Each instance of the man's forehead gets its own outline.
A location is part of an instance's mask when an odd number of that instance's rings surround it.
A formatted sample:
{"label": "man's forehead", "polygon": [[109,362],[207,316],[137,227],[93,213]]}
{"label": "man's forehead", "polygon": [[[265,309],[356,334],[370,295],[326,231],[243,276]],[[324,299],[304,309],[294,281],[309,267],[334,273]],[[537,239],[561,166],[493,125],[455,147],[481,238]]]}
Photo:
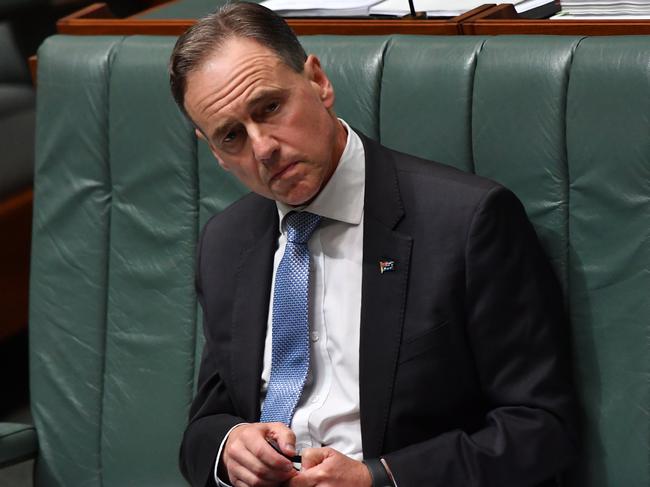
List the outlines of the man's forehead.
{"label": "man's forehead", "polygon": [[221,43],[213,49],[199,65],[197,70],[200,70],[217,65],[222,67],[235,66],[247,58],[264,59],[275,65],[279,64],[283,64],[283,62],[276,52],[254,39],[236,36],[232,36],[227,38]]}
{"label": "man's forehead", "polygon": [[296,74],[275,52],[254,40],[236,37],[227,40],[210,54],[198,68],[188,76],[185,105],[189,115],[197,123],[210,119],[213,126],[209,131],[215,133],[230,125],[232,121],[228,115],[232,112],[250,111],[270,97],[279,96],[291,88],[296,81],[290,73]]}

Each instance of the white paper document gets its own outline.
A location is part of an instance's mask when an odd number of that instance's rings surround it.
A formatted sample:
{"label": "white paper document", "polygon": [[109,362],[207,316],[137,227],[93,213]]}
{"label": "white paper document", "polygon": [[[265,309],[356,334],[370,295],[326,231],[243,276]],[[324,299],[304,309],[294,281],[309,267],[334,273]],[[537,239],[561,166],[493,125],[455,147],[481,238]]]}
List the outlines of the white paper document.
{"label": "white paper document", "polygon": [[562,0],[562,10],[554,19],[629,19],[646,19],[650,17],[650,0]]}
{"label": "white paper document", "polygon": [[515,3],[515,9],[518,13],[522,13],[536,8],[541,7],[550,3],[549,0],[523,0],[519,3]]}
{"label": "white paper document", "polygon": [[613,13],[610,11],[590,14],[584,13],[579,13],[575,14],[567,11],[562,11],[550,18],[554,20],[646,20],[650,19],[650,13],[646,14]]}
{"label": "white paper document", "polygon": [[381,0],[329,0],[325,1],[303,0],[268,0],[259,3],[266,7],[285,17],[345,17],[368,16],[370,7],[378,3]]}

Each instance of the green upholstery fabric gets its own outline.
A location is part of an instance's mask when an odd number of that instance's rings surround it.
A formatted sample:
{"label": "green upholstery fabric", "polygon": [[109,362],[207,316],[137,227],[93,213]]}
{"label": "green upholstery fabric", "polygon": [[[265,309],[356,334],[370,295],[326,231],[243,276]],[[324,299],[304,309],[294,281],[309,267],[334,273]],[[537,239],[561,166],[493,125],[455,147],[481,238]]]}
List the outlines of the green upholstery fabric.
{"label": "green upholstery fabric", "polygon": [[[204,221],[246,191],[216,164],[205,145],[198,142],[168,93],[165,65],[175,39],[162,37],[56,37],[50,38],[39,51],[37,155],[30,321],[33,413],[39,438],[38,483],[45,486],[113,486],[184,485],[176,467],[177,449],[195,384],[196,370],[202,345],[200,317],[192,287],[195,242]],[[649,274],[650,70],[650,37],[579,38],[569,37],[311,37],[303,39],[307,49],[319,55],[337,90],[337,113],[357,127],[390,146],[482,174],[509,185],[523,201],[562,281],[571,318],[576,380],[584,411],[584,446],[580,463],[568,474],[568,487],[650,486],[648,463],[649,358],[647,336]]]}
{"label": "green upholstery fabric", "polygon": [[[169,56],[169,44],[150,45],[146,38],[133,37],[124,41],[112,65],[111,86],[130,86],[129,90],[110,89],[109,102],[110,111],[108,137],[113,191],[110,218],[111,241],[124,243],[110,246],[108,258],[109,286],[105,351],[105,367],[110,373],[105,375],[103,411],[104,430],[101,443],[103,478],[105,485],[165,485],[173,479],[180,482],[180,474],[172,468],[157,468],[161,459],[175,459],[183,426],[177,421],[184,416],[192,391],[186,386],[193,381],[195,305],[193,289],[193,261],[186,256],[193,254],[198,230],[196,191],[192,191],[198,178],[195,164],[187,165],[187,155],[196,151],[192,128],[178,114],[176,107],[159,101],[168,99],[169,86],[166,77],[166,65],[157,61]],[[136,65],[142,70],[142,76],[133,76]]]}
{"label": "green upholstery fabric", "polygon": [[350,49],[349,39],[327,36],[306,36],[301,39],[306,51],[317,53],[321,61],[326,68],[331,81],[336,88],[336,97],[337,115],[341,117],[373,139],[379,139],[379,108],[381,84],[381,76],[384,52],[388,43],[386,37],[360,36],[354,43],[354,51],[359,56],[340,56],[340,53],[345,52]]}
{"label": "green upholstery fabric", "polygon": [[0,423],[0,467],[11,465],[18,462],[35,456],[37,452],[37,439],[36,432],[33,426],[23,424],[11,423]]}
{"label": "green upholstery fabric", "polygon": [[[569,273],[571,318],[573,323],[576,361],[587,418],[585,446],[587,458],[606,458],[607,462],[590,464],[591,485],[648,485],[650,474],[642,465],[648,465],[649,394],[647,333],[650,316],[649,283],[650,253],[648,200],[650,185],[650,53],[646,38],[623,37],[614,39],[600,38],[585,39],[580,45],[575,57],[569,83],[566,124],[569,183]],[[645,41],[645,51],[639,51],[638,46]]]}
{"label": "green upholstery fabric", "polygon": [[108,257],[110,245],[110,222],[112,193],[108,133],[109,65],[123,40],[115,38],[89,37],[80,42],[74,38],[60,38],[48,43],[39,51],[36,167],[40,182],[36,186],[33,232],[39,236],[33,240],[30,291],[30,366],[33,416],[39,437],[39,458],[35,481],[42,485],[100,485],[102,468],[100,444],[104,428],[103,413],[105,369],[105,356],[107,321]]}
{"label": "green upholstery fabric", "polygon": [[[440,161],[470,172],[473,166],[472,156],[471,125],[474,74],[478,55],[483,46],[484,38],[464,37],[460,39],[443,37],[433,42],[423,42],[418,37],[396,36],[389,45],[386,55],[382,82],[380,107],[381,141],[392,148],[429,159]],[[418,114],[410,117],[399,116],[401,113]]]}
{"label": "green upholstery fabric", "polygon": [[[497,38],[486,44],[477,67],[474,94],[475,98],[472,129],[474,144],[474,168],[475,172],[500,181],[520,195],[552,262],[566,289],[567,283],[567,234],[568,190],[565,127],[566,98],[573,54],[581,39],[568,37],[554,38],[517,36]],[[508,164],[509,170],[504,172],[504,161]]]}

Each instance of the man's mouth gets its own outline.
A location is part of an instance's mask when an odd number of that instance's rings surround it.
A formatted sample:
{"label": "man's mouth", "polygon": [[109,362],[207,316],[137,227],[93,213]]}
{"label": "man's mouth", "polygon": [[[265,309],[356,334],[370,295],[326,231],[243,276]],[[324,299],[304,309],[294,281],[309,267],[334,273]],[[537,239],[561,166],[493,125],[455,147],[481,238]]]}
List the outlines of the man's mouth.
{"label": "man's mouth", "polygon": [[272,175],[271,180],[272,181],[278,180],[279,179],[292,168],[298,163],[297,161],[295,162],[290,163]]}

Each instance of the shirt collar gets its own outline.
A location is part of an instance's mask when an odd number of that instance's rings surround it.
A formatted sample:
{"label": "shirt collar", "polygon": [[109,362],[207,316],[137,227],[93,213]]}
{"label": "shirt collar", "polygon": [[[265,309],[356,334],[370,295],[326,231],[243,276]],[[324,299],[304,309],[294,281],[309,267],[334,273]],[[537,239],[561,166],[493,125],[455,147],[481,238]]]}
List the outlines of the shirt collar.
{"label": "shirt collar", "polygon": [[365,187],[365,154],[361,139],[349,126],[344,120],[339,119],[347,131],[347,138],[346,145],[335,171],[326,185],[309,205],[301,207],[293,207],[280,202],[276,202],[278,210],[280,224],[290,211],[307,211],[329,219],[356,225],[360,223],[362,218]]}

